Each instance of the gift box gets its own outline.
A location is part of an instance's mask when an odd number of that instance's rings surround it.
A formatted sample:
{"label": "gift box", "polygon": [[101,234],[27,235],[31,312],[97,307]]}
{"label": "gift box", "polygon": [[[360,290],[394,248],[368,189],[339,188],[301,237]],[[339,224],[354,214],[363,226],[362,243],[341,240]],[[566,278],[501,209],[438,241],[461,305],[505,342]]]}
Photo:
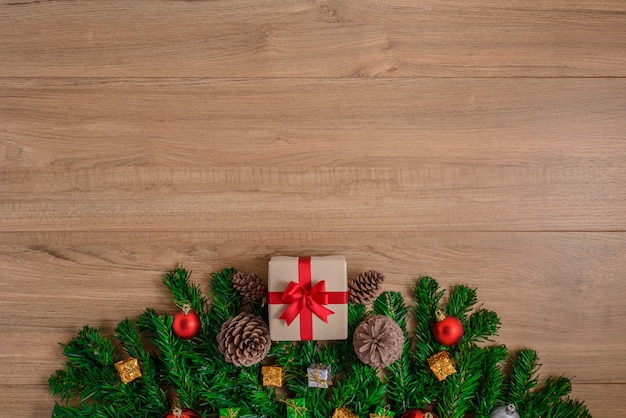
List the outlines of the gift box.
{"label": "gift box", "polygon": [[142,376],[140,368],[137,359],[133,358],[127,358],[127,359],[116,362],[115,366],[118,372],[123,383],[127,384]]}
{"label": "gift box", "polygon": [[431,370],[435,375],[439,381],[443,381],[449,376],[456,373],[456,370],[453,364],[449,355],[446,351],[442,351],[428,358],[428,362]]}
{"label": "gift box", "polygon": [[285,371],[283,367],[277,366],[262,366],[263,386],[269,386],[282,387],[284,383],[284,375]]}
{"label": "gift box", "polygon": [[292,257],[279,256],[271,258],[268,268],[268,280],[269,324],[271,339],[275,341],[335,340],[347,339],[348,331],[348,291],[346,262],[344,256],[304,257]]}
{"label": "gift box", "polygon": [[305,398],[297,398],[293,399],[282,400],[287,404],[287,418],[305,418],[308,416],[307,413],[308,410],[305,405]]}
{"label": "gift box", "polygon": [[308,387],[312,387],[323,388],[328,388],[332,384],[331,379],[331,367],[327,365],[319,364],[315,364],[307,368]]}

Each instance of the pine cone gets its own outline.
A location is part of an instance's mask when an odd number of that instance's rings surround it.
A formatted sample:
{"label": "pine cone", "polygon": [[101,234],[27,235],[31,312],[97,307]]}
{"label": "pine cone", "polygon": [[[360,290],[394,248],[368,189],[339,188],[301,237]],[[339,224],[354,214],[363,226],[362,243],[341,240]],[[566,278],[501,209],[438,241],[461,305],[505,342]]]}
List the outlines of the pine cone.
{"label": "pine cone", "polygon": [[348,283],[349,289],[349,299],[354,302],[363,304],[367,303],[376,297],[385,278],[384,274],[375,270],[369,270],[358,274]]}
{"label": "pine cone", "polygon": [[247,313],[243,312],[229,319],[222,325],[221,330],[217,337],[220,352],[224,355],[227,362],[240,366],[248,367],[261,361],[267,354],[271,346],[271,341],[268,327],[260,317]]}
{"label": "pine cone", "polygon": [[255,273],[244,273],[238,272],[233,275],[232,282],[234,288],[244,297],[254,301],[259,300],[267,296],[267,287],[263,280]]}
{"label": "pine cone", "polygon": [[399,359],[402,353],[404,341],[404,336],[400,327],[394,320],[387,316],[383,315],[376,315],[369,317],[360,323],[355,330],[353,337],[353,345],[356,355],[363,363],[375,367],[387,367]]}

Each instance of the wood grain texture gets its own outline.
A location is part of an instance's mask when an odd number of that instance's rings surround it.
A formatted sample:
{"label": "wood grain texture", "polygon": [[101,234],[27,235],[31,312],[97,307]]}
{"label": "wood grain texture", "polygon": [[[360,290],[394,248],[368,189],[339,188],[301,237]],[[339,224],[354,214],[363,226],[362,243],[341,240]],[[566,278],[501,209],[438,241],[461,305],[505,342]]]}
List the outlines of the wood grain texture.
{"label": "wood grain texture", "polygon": [[626,63],[626,5],[621,1],[577,1],[531,2],[520,0],[506,2],[478,0],[470,5],[457,1],[396,1],[380,3],[375,0],[345,1],[266,1],[261,4],[252,0],[229,2],[176,2],[160,1],[140,2],[129,0],[112,2],[4,2],[0,7],[0,55],[5,56],[7,65],[0,66],[0,77],[81,77],[86,75],[104,77],[355,77],[530,76],[571,77],[624,76]]}
{"label": "wood grain texture", "polygon": [[411,286],[420,275],[432,275],[446,288],[462,282],[477,288],[483,306],[498,313],[503,323],[497,340],[512,349],[530,347],[539,351],[542,378],[563,374],[573,379],[573,396],[586,401],[595,417],[621,416],[626,392],[625,345],[626,188],[626,2],[619,0],[494,1],[427,0],[167,1],[163,0],[69,1],[0,1],[0,318],[0,398],[0,417],[49,417],[54,400],[46,394],[49,375],[64,365],[59,342],[66,342],[86,323],[109,330],[125,317],[137,317],[148,305],[166,313],[175,311],[160,280],[166,272],[182,262],[205,289],[209,273],[230,266],[264,275],[271,255],[345,254],[351,275],[373,267],[388,276],[386,287],[410,297]]}

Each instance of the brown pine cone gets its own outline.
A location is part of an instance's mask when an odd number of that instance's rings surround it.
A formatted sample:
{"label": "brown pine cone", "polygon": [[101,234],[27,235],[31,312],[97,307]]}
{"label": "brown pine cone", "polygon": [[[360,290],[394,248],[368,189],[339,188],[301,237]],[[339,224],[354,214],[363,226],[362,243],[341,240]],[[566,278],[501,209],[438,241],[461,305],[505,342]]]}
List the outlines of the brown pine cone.
{"label": "brown pine cone", "polygon": [[222,325],[221,330],[217,337],[220,352],[224,355],[227,362],[240,366],[247,367],[260,362],[267,354],[271,346],[271,341],[268,327],[260,317],[244,312],[243,312],[229,319]]}
{"label": "brown pine cone", "polygon": [[350,280],[348,284],[349,290],[349,299],[354,302],[364,304],[369,302],[376,297],[385,278],[384,274],[375,270],[370,270],[357,274],[354,279]]}
{"label": "brown pine cone", "polygon": [[232,282],[234,288],[244,297],[254,301],[259,300],[267,296],[267,287],[263,280],[255,273],[244,273],[238,272],[233,275]]}
{"label": "brown pine cone", "polygon": [[365,364],[375,367],[387,367],[399,359],[402,353],[404,341],[404,335],[401,328],[394,320],[387,316],[383,315],[376,315],[369,317],[360,323],[355,330],[353,337],[353,347],[358,358]]}

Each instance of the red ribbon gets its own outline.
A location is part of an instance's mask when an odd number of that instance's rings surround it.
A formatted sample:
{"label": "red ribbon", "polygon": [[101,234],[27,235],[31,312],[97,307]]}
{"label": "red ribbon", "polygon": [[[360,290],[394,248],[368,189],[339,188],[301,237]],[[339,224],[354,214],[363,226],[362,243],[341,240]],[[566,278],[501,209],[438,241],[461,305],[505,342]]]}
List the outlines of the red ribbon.
{"label": "red ribbon", "polygon": [[325,280],[321,280],[311,287],[311,278],[310,257],[300,257],[298,260],[298,282],[291,281],[288,285],[284,292],[269,292],[269,303],[274,304],[289,304],[279,318],[285,320],[288,326],[300,315],[300,330],[301,340],[313,340],[313,335],[312,324],[313,320],[312,315],[314,314],[327,323],[329,315],[334,314],[334,312],[324,306],[328,304],[343,304],[347,303],[347,292],[327,292],[325,289]]}

